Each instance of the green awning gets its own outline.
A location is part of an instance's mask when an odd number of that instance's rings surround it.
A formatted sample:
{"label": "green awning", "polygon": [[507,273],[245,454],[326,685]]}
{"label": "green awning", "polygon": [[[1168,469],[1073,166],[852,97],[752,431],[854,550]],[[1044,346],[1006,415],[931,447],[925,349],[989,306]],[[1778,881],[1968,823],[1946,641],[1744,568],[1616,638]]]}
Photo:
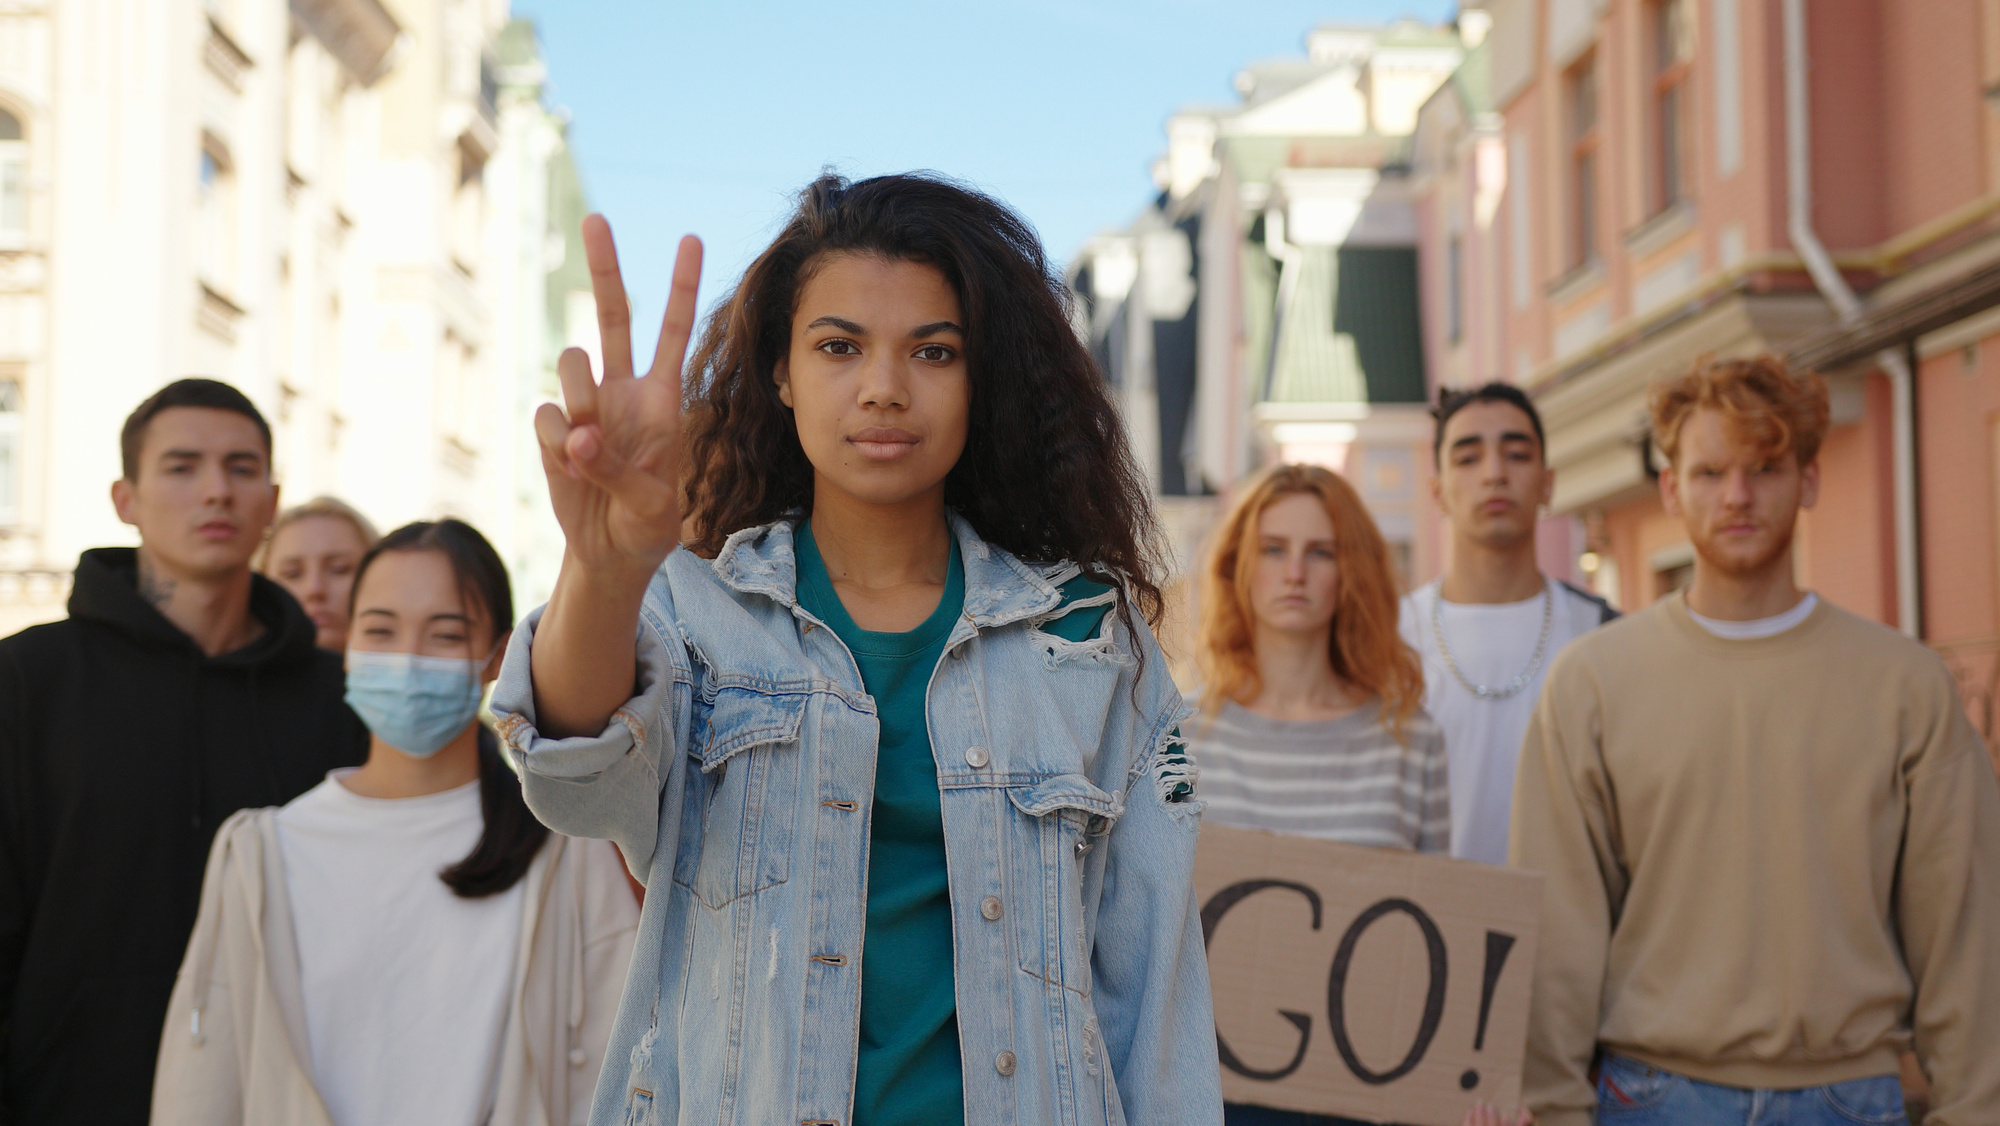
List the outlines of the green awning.
{"label": "green awning", "polygon": [[1426,400],[1419,313],[1416,250],[1408,247],[1305,247],[1290,268],[1298,271],[1296,281],[1280,287],[1280,294],[1290,290],[1288,306],[1279,312],[1278,339],[1265,397],[1270,402],[1419,403]]}

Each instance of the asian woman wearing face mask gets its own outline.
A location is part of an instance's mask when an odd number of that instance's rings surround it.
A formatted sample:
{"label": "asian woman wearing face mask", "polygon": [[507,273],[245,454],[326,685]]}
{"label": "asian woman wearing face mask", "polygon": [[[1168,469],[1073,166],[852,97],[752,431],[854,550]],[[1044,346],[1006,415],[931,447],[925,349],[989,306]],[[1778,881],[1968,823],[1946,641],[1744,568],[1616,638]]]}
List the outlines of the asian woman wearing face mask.
{"label": "asian woman wearing face mask", "polygon": [[283,807],[240,812],[220,829],[209,860],[197,924],[170,1003],[154,1090],[153,1123],[282,1122],[315,1126],[416,1126],[575,1122],[586,1116],[633,945],[638,911],[613,845],[551,834],[525,808],[518,781],[477,716],[485,685],[494,679],[513,613],[506,569],[490,544],[469,525],[450,519],[398,528],[367,553],[355,571],[346,700],[372,731],[369,757]]}

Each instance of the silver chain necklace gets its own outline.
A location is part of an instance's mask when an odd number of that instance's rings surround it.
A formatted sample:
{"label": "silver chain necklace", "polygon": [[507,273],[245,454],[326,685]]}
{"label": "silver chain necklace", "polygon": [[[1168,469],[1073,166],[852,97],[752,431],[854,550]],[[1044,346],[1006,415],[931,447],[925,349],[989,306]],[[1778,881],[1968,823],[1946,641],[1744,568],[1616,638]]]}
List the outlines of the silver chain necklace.
{"label": "silver chain necklace", "polygon": [[1441,584],[1433,603],[1431,615],[1433,631],[1436,637],[1443,662],[1450,673],[1468,691],[1481,700],[1497,700],[1509,698],[1523,691],[1532,681],[1543,661],[1551,634],[1553,618],[1553,598],[1545,581],[1543,590],[1544,612],[1539,639],[1527,667],[1507,684],[1496,688],[1475,684],[1465,677],[1456,663],[1444,633],[1441,613],[1443,601]]}

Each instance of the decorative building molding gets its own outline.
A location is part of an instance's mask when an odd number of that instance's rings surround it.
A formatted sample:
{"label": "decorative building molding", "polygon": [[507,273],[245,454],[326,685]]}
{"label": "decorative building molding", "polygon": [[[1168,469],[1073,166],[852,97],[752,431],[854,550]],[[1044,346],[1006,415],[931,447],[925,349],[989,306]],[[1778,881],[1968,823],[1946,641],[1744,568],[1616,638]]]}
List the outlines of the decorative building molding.
{"label": "decorative building molding", "polygon": [[243,75],[255,65],[252,58],[235,40],[214,16],[206,17],[207,35],[203,43],[202,58],[208,69],[233,92],[241,94],[243,90]]}
{"label": "decorative building molding", "polygon": [[1666,248],[1684,235],[1694,230],[1698,219],[1696,208],[1690,201],[1683,199],[1660,211],[1626,233],[1624,239],[1627,250],[1635,259],[1648,257]]}
{"label": "decorative building molding", "polygon": [[1605,6],[1605,0],[1550,0],[1546,47],[1550,65],[1558,71],[1568,66],[1597,44],[1597,24]]}
{"label": "decorative building molding", "polygon": [[293,15],[359,83],[367,87],[391,70],[407,46],[408,38],[392,15],[376,0],[290,0],[290,9]]}
{"label": "decorative building molding", "polygon": [[198,297],[195,319],[198,326],[224,342],[234,343],[236,339],[236,324],[245,314],[246,310],[205,282],[197,281]]}
{"label": "decorative building molding", "polygon": [[1632,307],[1635,315],[1644,315],[1666,306],[1675,298],[1693,289],[1699,280],[1701,260],[1699,247],[1691,247],[1680,254],[1635,279],[1632,286]]}
{"label": "decorative building molding", "polygon": [[1595,293],[1604,282],[1606,275],[1602,260],[1592,257],[1546,286],[1546,295],[1551,306],[1559,309],[1576,304]]}

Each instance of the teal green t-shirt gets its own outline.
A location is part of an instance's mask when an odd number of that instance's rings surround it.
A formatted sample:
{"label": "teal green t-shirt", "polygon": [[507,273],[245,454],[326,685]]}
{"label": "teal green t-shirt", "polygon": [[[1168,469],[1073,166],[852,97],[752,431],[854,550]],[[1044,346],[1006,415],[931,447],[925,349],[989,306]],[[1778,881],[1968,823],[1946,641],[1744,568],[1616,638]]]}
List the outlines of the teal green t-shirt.
{"label": "teal green t-shirt", "polygon": [[[954,538],[945,590],[935,611],[918,628],[902,633],[860,630],[839,600],[806,520],[800,521],[794,536],[799,603],[840,637],[856,659],[865,689],[875,700],[880,728],[870,843],[854,1126],[930,1126],[963,1123],[963,1081],[956,1023],[951,914],[941,801],[926,715],[927,689],[964,599],[963,562]],[[1108,606],[1090,606],[1041,627],[1070,641],[1094,633]],[[1065,604],[1101,593],[1109,588],[1079,577],[1062,587]]]}

